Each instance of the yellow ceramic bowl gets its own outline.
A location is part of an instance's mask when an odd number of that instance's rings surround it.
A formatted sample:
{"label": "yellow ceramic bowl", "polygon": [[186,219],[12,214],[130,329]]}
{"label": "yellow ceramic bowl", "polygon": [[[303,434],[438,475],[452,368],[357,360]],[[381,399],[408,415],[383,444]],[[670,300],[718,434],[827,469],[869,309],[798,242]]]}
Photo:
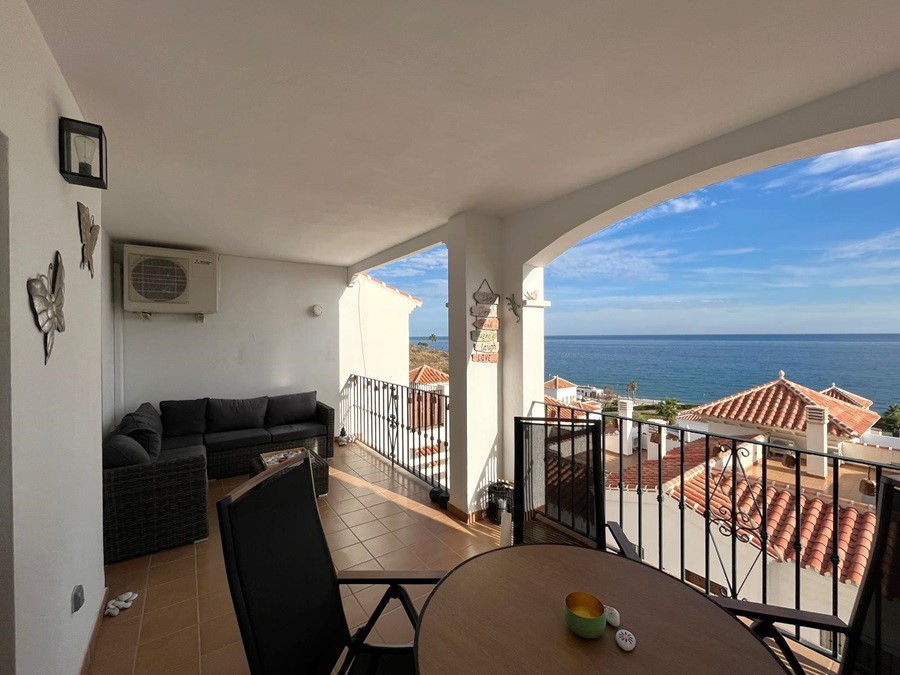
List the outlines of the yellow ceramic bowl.
{"label": "yellow ceramic bowl", "polygon": [[603,604],[593,595],[582,592],[573,592],[566,597],[566,622],[571,631],[582,638],[593,639],[598,638],[603,635],[606,625],[606,618]]}

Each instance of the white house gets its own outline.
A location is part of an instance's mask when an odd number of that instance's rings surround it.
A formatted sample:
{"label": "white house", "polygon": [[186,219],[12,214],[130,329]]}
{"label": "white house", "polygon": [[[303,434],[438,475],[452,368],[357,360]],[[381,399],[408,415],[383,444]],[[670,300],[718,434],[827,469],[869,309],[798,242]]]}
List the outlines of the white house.
{"label": "white house", "polygon": [[557,375],[544,383],[544,389],[545,395],[551,398],[564,403],[572,402],[577,400],[579,386]]}

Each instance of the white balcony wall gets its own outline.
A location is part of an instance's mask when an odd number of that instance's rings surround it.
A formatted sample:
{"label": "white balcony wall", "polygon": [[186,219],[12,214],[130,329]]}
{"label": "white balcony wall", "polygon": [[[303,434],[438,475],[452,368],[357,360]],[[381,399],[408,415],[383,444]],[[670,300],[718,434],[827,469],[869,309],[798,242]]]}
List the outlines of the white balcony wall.
{"label": "white balcony wall", "polygon": [[[24,0],[0,2],[0,288],[0,516],[0,673],[79,673],[104,595],[102,528],[100,280],[79,268],[81,255],[76,202],[84,202],[103,226],[100,190],[71,185],[58,172],[58,116],[85,119]],[[43,340],[31,312],[26,279],[46,273],[56,251],[60,252],[65,270],[65,332],[57,334],[51,360],[44,365]],[[76,583],[84,586],[85,605],[73,614],[70,597]],[[95,270],[103,268],[103,250],[94,253]]]}
{"label": "white balcony wall", "polygon": [[353,374],[398,384],[407,384],[409,367],[409,316],[421,303],[364,276],[357,276],[340,298],[340,353],[341,369],[340,380],[342,384]]}
{"label": "white balcony wall", "polygon": [[[205,323],[197,323],[192,315],[155,314],[150,322],[133,313],[124,313],[124,399],[127,412],[146,400],[156,405],[161,400],[209,397],[239,398],[314,390],[325,403],[337,407],[340,388],[339,345],[340,301],[347,288],[346,268],[265,260],[224,255],[220,259],[220,283],[219,312],[205,316]],[[315,316],[311,308],[318,303],[324,307],[322,316]]]}

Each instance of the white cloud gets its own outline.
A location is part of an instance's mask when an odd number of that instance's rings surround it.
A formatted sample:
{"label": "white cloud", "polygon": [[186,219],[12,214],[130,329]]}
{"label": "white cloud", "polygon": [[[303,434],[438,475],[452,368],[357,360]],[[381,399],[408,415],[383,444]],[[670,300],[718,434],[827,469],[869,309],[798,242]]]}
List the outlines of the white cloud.
{"label": "white cloud", "polygon": [[701,209],[711,208],[716,206],[718,202],[704,197],[700,192],[696,192],[666,201],[624,219],[618,223],[618,227],[624,227],[642,222],[667,216],[687,213]]}
{"label": "white cloud", "polygon": [[743,247],[745,248],[721,249],[712,251],[710,255],[719,256],[737,256],[744,255],[756,252],[760,249],[752,247]]}
{"label": "white cloud", "polygon": [[655,237],[643,236],[615,237],[606,235],[606,231],[570,249],[546,267],[548,274],[558,278],[578,279],[605,278],[622,278],[639,279],[643,281],[660,281],[667,278],[666,266],[676,254],[674,251],[659,248],[655,245],[658,241]]}
{"label": "white cloud", "polygon": [[805,162],[799,163],[799,167],[789,174],[772,180],[763,186],[764,189],[791,188],[799,197],[823,191],[841,191],[869,189],[900,182],[900,139],[891,141],[829,153]]}
{"label": "white cloud", "polygon": [[[842,245],[827,252],[825,257],[829,260],[847,260],[893,252],[900,251],[900,227],[893,230],[877,236],[864,239]],[[896,264],[894,260],[887,260],[888,265]]]}
{"label": "white cloud", "polygon": [[421,276],[431,272],[447,270],[448,252],[446,246],[441,245],[374,269],[375,274],[380,277],[386,279]]}

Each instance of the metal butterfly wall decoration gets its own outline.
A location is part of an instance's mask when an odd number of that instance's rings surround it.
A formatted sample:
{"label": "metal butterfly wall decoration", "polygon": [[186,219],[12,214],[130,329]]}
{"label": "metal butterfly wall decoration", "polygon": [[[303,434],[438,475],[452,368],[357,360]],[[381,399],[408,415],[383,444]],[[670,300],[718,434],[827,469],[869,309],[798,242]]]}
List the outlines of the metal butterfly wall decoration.
{"label": "metal butterfly wall decoration", "polygon": [[92,278],[94,277],[93,260],[93,254],[99,237],[100,227],[94,223],[94,219],[86,205],[77,202],[79,222],[80,234],[82,245],[82,258],[80,266],[81,269],[88,268]]}
{"label": "metal butterfly wall decoration", "polygon": [[48,274],[31,278],[26,282],[31,301],[32,309],[37,326],[44,336],[45,365],[49,360],[53,348],[55,332],[65,332],[65,322],[63,310],[65,279],[65,272],[60,252],[56,251],[53,263],[49,265]]}

